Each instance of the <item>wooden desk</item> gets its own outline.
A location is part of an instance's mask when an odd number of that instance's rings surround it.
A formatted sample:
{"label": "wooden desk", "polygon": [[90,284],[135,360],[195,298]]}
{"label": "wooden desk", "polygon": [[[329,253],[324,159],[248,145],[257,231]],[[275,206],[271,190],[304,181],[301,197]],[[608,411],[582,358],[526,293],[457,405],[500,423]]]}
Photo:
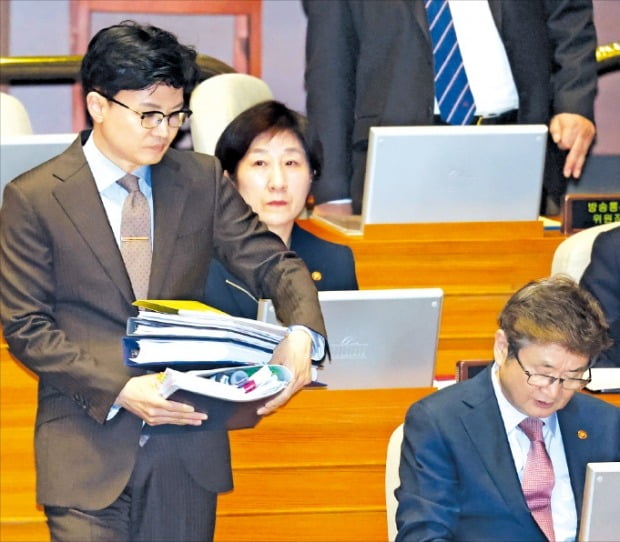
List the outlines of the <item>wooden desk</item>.
{"label": "wooden desk", "polygon": [[[216,533],[217,542],[352,542],[385,540],[387,535],[384,489],[384,472],[387,443],[392,430],[403,421],[408,405],[433,392],[431,388],[420,389],[336,390],[304,390],[279,412],[262,420],[255,429],[231,432],[232,457],[236,490],[220,497]],[[0,348],[0,541],[47,542],[49,538],[43,513],[36,505],[33,448],[33,430],[36,405],[36,379],[10,358],[5,345]],[[620,395],[604,395],[602,399],[620,407]]]}
{"label": "wooden desk", "polygon": [[541,222],[425,224],[385,225],[367,226],[362,236],[348,236],[320,221],[312,219],[299,222],[302,227],[325,239],[350,246],[354,254],[359,285],[365,289],[428,287],[440,287],[445,291],[438,349],[436,375],[454,375],[456,361],[463,359],[490,359],[498,314],[512,293],[530,280],[550,275],[552,257],[556,247],[565,237],[556,231],[544,231]]}

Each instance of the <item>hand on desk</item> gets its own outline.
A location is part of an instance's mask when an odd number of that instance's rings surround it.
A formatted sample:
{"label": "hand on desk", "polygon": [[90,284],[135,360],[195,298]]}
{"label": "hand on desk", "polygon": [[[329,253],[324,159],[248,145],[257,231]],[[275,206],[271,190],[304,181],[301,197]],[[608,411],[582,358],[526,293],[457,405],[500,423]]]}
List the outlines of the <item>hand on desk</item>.
{"label": "hand on desk", "polygon": [[595,135],[596,131],[594,124],[589,120],[581,115],[568,113],[562,113],[554,116],[550,123],[549,130],[553,140],[561,150],[569,150],[568,154],[566,158],[563,170],[563,175],[567,178],[571,177],[579,178],[589,149]]}
{"label": "hand on desk", "polygon": [[284,404],[298,391],[311,382],[311,363],[312,341],[310,336],[306,331],[299,329],[294,329],[279,344],[274,351],[271,361],[271,363],[285,366],[292,372],[292,380],[284,390],[257,411],[258,415],[265,415],[271,413]]}
{"label": "hand on desk", "polygon": [[206,414],[195,411],[193,407],[187,404],[166,400],[159,393],[160,379],[158,374],[149,374],[130,379],[123,388],[116,399],[115,404],[124,408],[137,416],[150,426],[155,426],[164,424],[183,425],[199,425],[207,418]]}

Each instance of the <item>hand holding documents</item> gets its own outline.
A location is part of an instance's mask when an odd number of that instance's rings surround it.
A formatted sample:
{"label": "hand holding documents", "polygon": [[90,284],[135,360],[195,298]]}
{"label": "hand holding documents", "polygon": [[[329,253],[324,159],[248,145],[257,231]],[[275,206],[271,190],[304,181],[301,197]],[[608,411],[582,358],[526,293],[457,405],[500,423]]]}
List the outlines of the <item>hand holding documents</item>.
{"label": "hand holding documents", "polygon": [[252,364],[267,364],[271,358],[274,349],[286,335],[286,327],[263,323],[255,320],[233,317],[196,302],[147,300],[135,302],[137,306],[161,311],[140,310],[138,316],[129,318],[127,324],[127,334],[122,341],[125,363],[130,366],[138,366],[148,369],[160,369],[167,366],[189,369],[212,368]]}
{"label": "hand holding documents", "polygon": [[254,427],[260,419],[257,410],[286,387],[292,379],[291,371],[282,365],[268,365],[275,348],[286,335],[286,327],[248,319],[233,317],[195,301],[165,300],[141,300],[134,303],[141,309],[138,315],[127,320],[127,333],[123,340],[124,364],[151,370],[163,370],[160,394],[165,398],[192,405],[197,411],[205,412],[209,415],[200,428],[221,430]]}
{"label": "hand holding documents", "polygon": [[263,405],[272,397],[284,389],[293,376],[286,367],[278,365],[254,365],[234,368],[181,372],[168,368],[163,374],[160,395],[175,401],[191,404],[198,411],[208,413],[208,419],[201,425],[206,429],[236,429],[254,427],[260,419],[257,409]]}
{"label": "hand holding documents", "polygon": [[248,402],[273,396],[284,388],[291,379],[291,373],[286,367],[279,365],[259,365],[235,368],[181,372],[169,368],[163,373],[162,384],[159,391],[164,398],[168,398],[180,389],[229,401]]}

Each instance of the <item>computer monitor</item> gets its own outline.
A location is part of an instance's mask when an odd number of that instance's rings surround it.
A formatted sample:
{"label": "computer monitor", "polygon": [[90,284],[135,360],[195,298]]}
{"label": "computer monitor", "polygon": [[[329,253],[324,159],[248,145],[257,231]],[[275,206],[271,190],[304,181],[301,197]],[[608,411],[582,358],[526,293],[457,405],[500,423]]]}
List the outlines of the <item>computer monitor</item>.
{"label": "computer monitor", "polygon": [[447,126],[371,127],[370,134],[362,217],[364,224],[435,222],[507,221],[537,220],[539,214],[547,133],[547,127],[543,125],[486,125],[482,126]]}
{"label": "computer monitor", "polygon": [[578,542],[608,542],[619,539],[620,531],[620,515],[618,511],[618,499],[620,495],[620,462],[600,462],[587,464]]}
{"label": "computer monitor", "polygon": [[2,138],[0,142],[0,205],[2,201],[2,193],[6,184],[19,175],[63,152],[76,138],[76,134],[37,134]]}
{"label": "computer monitor", "polygon": [[485,125],[481,126],[403,126],[370,128],[362,211],[361,216],[319,218],[348,233],[354,233],[369,224],[440,223],[461,222],[532,221],[539,218],[548,128],[544,125]]}

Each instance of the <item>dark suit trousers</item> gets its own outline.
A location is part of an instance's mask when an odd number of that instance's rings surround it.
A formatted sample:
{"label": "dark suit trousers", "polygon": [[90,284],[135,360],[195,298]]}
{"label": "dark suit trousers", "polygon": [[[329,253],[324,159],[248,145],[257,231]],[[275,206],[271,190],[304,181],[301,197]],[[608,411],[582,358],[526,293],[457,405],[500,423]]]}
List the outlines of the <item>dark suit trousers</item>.
{"label": "dark suit trousers", "polygon": [[152,434],[145,446],[140,449],[134,470],[126,488],[116,501],[104,509],[92,511],[45,506],[45,510],[52,542],[208,542],[213,539],[217,498],[217,494],[208,491],[196,484],[180,463],[176,454],[173,436]]}

